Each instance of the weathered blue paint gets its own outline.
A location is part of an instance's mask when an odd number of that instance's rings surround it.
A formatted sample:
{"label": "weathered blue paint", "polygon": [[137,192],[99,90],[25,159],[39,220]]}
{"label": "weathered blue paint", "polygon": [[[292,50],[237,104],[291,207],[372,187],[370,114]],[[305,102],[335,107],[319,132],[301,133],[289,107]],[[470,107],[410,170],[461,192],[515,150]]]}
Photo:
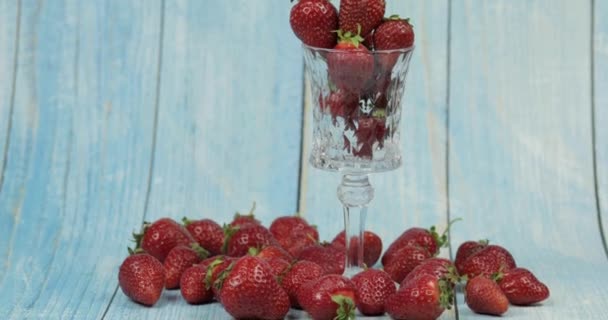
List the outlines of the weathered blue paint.
{"label": "weathered blue paint", "polygon": [[[147,309],[130,301],[116,288],[118,267],[125,256],[130,234],[145,219],[152,220],[162,216],[210,217],[225,222],[238,210],[247,212],[253,200],[258,202],[258,216],[266,225],[276,216],[295,212],[300,199],[301,213],[318,226],[323,239],[330,240],[342,227],[341,209],[335,195],[339,175],[315,170],[303,162],[302,181],[298,181],[300,158],[307,158],[310,135],[308,126],[302,136],[302,61],[299,43],[288,28],[289,2],[278,5],[243,0],[217,3],[181,0],[127,1],[7,1],[0,1],[0,168],[6,166],[0,196],[0,288],[13,294],[0,296],[0,318],[99,319],[107,309],[106,319],[229,318],[219,304],[188,306],[175,291],[165,291],[157,306]],[[608,278],[602,275],[608,264],[599,231],[595,181],[605,232],[608,228],[608,91],[608,1],[543,1],[479,2],[470,0],[421,2],[410,0],[402,2],[389,1],[387,12],[411,17],[416,29],[417,48],[408,80],[402,134],[405,163],[401,170],[372,176],[377,193],[368,218],[368,227],[382,235],[386,245],[407,227],[438,225],[441,230],[450,218],[465,218],[453,228],[451,253],[464,240],[487,238],[510,249],[520,265],[531,269],[552,288],[552,298],[541,307],[523,308],[511,307],[507,316],[531,319],[606,319]],[[458,295],[458,319],[485,318],[471,313]],[[446,312],[442,319],[457,319],[456,311]],[[292,311],[290,318],[306,318],[302,312]],[[10,115],[15,68],[14,109]],[[595,146],[592,137],[592,119],[595,123]],[[594,178],[593,149],[597,173]]]}
{"label": "weathered blue paint", "polygon": [[[450,128],[450,201],[452,215],[464,217],[464,221],[453,234],[454,246],[466,240],[486,238],[511,250],[519,265],[530,269],[553,290],[551,299],[539,308],[512,308],[509,314],[534,319],[572,318],[601,319],[606,317],[606,300],[608,280],[602,273],[608,266],[597,227],[593,179],[590,105],[591,101],[590,52],[590,3],[564,1],[496,2],[455,1],[452,6]],[[483,319],[473,315],[460,303],[462,317]]]}

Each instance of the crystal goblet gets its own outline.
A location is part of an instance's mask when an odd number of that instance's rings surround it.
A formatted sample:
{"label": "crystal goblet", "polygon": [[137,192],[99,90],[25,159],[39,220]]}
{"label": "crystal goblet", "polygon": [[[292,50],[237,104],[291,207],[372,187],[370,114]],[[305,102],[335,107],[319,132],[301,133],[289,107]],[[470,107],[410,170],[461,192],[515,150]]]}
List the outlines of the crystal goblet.
{"label": "crystal goblet", "polygon": [[402,162],[400,143],[400,124],[406,76],[414,47],[402,49],[379,51],[354,50],[350,51],[317,48],[303,45],[305,64],[313,115],[313,136],[310,163],[316,168],[340,173],[342,178],[337,190],[338,198],[343,206],[346,252],[345,275],[352,276],[362,268],[364,247],[363,236],[368,205],[374,197],[374,190],[369,181],[369,174],[379,172],[394,170],[400,166]]}

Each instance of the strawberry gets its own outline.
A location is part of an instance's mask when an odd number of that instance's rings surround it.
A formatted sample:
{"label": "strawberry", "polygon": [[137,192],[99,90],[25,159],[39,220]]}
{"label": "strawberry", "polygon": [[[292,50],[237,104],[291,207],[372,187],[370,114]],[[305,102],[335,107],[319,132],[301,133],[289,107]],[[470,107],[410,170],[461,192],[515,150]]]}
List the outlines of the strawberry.
{"label": "strawberry", "polygon": [[214,221],[210,219],[190,220],[185,217],[182,220],[184,225],[189,232],[198,243],[198,244],[209,252],[210,256],[214,256],[220,254],[224,240],[224,233],[222,227]]}
{"label": "strawberry", "polygon": [[180,291],[183,298],[190,304],[199,304],[211,302],[213,299],[213,293],[211,289],[206,287],[205,280],[207,272],[207,266],[202,263],[190,267],[183,272],[180,281]]}
{"label": "strawberry", "polygon": [[394,319],[423,320],[432,319],[436,319],[442,314],[445,309],[451,308],[454,296],[454,292],[449,282],[443,279],[438,279],[433,275],[423,275],[404,285],[394,294],[388,297],[385,303],[385,311]]}
{"label": "strawberry", "polygon": [[365,37],[382,22],[385,11],[385,0],[340,0],[339,23],[339,28],[345,32],[355,33],[359,27],[360,29],[360,34]]}
{"label": "strawberry", "polygon": [[[382,250],[382,242],[380,237],[376,234],[370,231],[364,231],[364,244],[363,261],[366,265],[370,267],[374,265],[378,260],[381,254]],[[351,246],[349,254],[353,262],[357,260],[358,244],[359,246],[358,236],[352,236],[351,239]],[[345,248],[345,234],[343,230],[331,242],[332,246],[339,248]]]}
{"label": "strawberry", "polygon": [[[321,99],[321,107],[326,110],[331,114],[334,124],[338,123],[337,122],[337,118],[343,118],[347,120],[351,119],[356,113],[358,109],[359,105],[359,99],[358,95],[352,93],[347,91],[338,89],[338,90],[331,92],[325,99]],[[348,124],[350,122],[344,121]]]}
{"label": "strawberry", "polygon": [[345,254],[344,250],[338,249],[326,243],[324,244],[317,244],[304,248],[300,253],[298,257],[299,260],[304,260],[311,261],[321,266],[324,271],[324,274],[341,274],[344,272],[345,262]]}
{"label": "strawberry", "polygon": [[291,255],[296,256],[303,247],[317,243],[319,238],[318,232],[315,227],[308,224],[303,218],[296,216],[286,216],[277,218],[273,221],[269,228],[270,231],[281,246],[283,248]]}
{"label": "strawberry", "polygon": [[528,305],[540,302],[548,298],[550,294],[548,287],[537,279],[532,272],[524,268],[515,268],[504,272],[499,272],[495,277],[501,290],[506,296],[510,303],[517,305]]}
{"label": "strawberry", "polygon": [[492,280],[483,276],[478,276],[469,280],[466,285],[464,290],[465,294],[465,301],[471,310],[477,313],[494,315],[498,316],[504,314],[508,309],[509,301],[495,281]]}
{"label": "strawberry", "polygon": [[302,260],[296,262],[279,277],[281,285],[288,295],[290,300],[291,306],[295,308],[301,308],[297,301],[297,292],[301,286],[309,281],[315,280],[321,277],[324,273],[323,269],[317,264],[310,261]]}
{"label": "strawberry", "polygon": [[372,77],[374,69],[374,58],[370,51],[364,46],[359,44],[364,40],[359,34],[355,35],[350,32],[343,33],[339,29],[338,34],[339,39],[338,43],[331,52],[327,54],[328,73],[331,80],[337,88],[345,91],[349,94],[358,95],[366,85],[369,79]]}
{"label": "strawberry", "polygon": [[391,277],[394,281],[399,283],[415,268],[425,260],[431,257],[431,254],[425,249],[421,247],[412,245],[404,247],[399,250],[394,254],[394,258],[389,261],[389,263],[384,265],[384,269]]}
{"label": "strawberry", "polygon": [[413,26],[409,23],[409,19],[400,19],[398,15],[393,15],[381,23],[376,29],[373,36],[373,42],[375,50],[388,50],[408,48],[414,45],[414,35]]}
{"label": "strawberry", "polygon": [[419,228],[417,227],[411,228],[403,232],[387,249],[382,258],[382,264],[385,265],[391,260],[393,256],[400,248],[412,245],[419,246],[426,249],[432,256],[436,256],[438,254],[441,247],[447,247],[448,243],[448,237],[447,235],[452,224],[461,219],[456,219],[451,221],[445,231],[440,236],[436,231],[435,225],[427,229]]}
{"label": "strawberry", "polygon": [[336,35],[333,31],[338,29],[338,13],[335,7],[327,0],[302,0],[292,7],[290,14],[290,24],[293,31],[300,40],[307,45],[322,48],[332,48],[336,42]]}
{"label": "strawberry", "polygon": [[434,257],[436,258],[430,258],[425,260],[417,266],[402,280],[401,285],[402,286],[406,285],[411,280],[422,275],[428,274],[433,275],[438,279],[445,277],[454,280],[454,282],[458,281],[457,277],[458,277],[457,273],[451,261],[447,259]]}
{"label": "strawberry", "polygon": [[254,212],[256,207],[256,203],[254,202],[251,209],[249,213],[244,215],[239,213],[240,212],[236,212],[232,221],[229,225],[230,227],[234,227],[241,226],[249,224],[256,224],[260,226],[261,222],[255,218]]}
{"label": "strawberry", "polygon": [[156,258],[161,262],[163,262],[170,251],[175,247],[179,245],[184,245],[189,246],[196,241],[184,227],[172,219],[170,218],[162,218],[152,223],[144,222],[141,234],[133,234],[137,248],[141,248],[148,253]]}
{"label": "strawberry", "polygon": [[487,240],[481,240],[479,241],[467,241],[461,244],[458,248],[454,262],[456,267],[460,272],[462,265],[466,260],[470,256],[480,251],[488,245],[489,241]]}
{"label": "strawberry", "polygon": [[290,302],[287,294],[277,282],[268,265],[265,261],[259,258],[251,256],[245,256],[236,261],[232,267],[225,270],[218,280],[217,284],[221,287],[220,293],[220,300],[227,312],[236,319],[283,319],[289,311]]}
{"label": "strawberry", "polygon": [[250,247],[262,247],[270,245],[279,245],[270,232],[264,226],[257,224],[253,224],[246,224],[235,227],[228,227],[225,232],[225,239],[223,251],[227,256],[240,257],[246,254]]}
{"label": "strawberry", "polygon": [[248,253],[249,255],[256,256],[265,260],[268,260],[276,258],[281,259],[287,262],[293,261],[293,257],[289,253],[279,246],[275,245],[270,245],[261,249],[253,247],[249,247]]}
{"label": "strawberry", "polygon": [[374,269],[367,269],[355,275],[352,280],[356,288],[356,295],[357,307],[362,314],[370,316],[380,315],[384,314],[384,303],[387,298],[396,292],[396,285],[389,275],[385,271]]}
{"label": "strawberry", "polygon": [[460,275],[465,275],[470,279],[478,275],[489,277],[493,274],[502,271],[507,271],[516,267],[516,264],[511,254],[503,247],[496,245],[488,245],[478,252],[468,257],[462,265],[459,271]]}
{"label": "strawberry", "polygon": [[208,256],[208,252],[197,244],[195,243],[190,247],[182,245],[177,246],[170,251],[164,262],[165,276],[166,276],[165,283],[166,289],[179,289],[181,274],[188,268],[198,263]]}
{"label": "strawberry", "polygon": [[315,280],[310,281],[303,285],[297,292],[297,300],[304,310],[314,319],[322,320],[339,319],[355,319],[355,294],[356,290],[354,285],[349,279],[339,275],[325,275]]}
{"label": "strawberry", "polygon": [[145,253],[140,249],[133,250],[129,249],[130,256],[126,258],[120,266],[118,278],[120,287],[124,294],[136,302],[148,306],[154,305],[159,299],[163,291],[165,279],[165,273],[162,263],[150,254]]}

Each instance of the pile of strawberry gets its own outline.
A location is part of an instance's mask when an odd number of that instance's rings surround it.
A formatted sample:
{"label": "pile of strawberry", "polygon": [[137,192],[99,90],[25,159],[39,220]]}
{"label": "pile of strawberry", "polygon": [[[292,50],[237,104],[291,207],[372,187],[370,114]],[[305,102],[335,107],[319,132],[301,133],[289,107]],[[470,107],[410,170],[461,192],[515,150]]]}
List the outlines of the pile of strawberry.
{"label": "pile of strawberry", "polygon": [[296,36],[305,44],[312,47],[331,50],[323,53],[326,58],[329,78],[332,90],[326,97],[321,93],[317,100],[322,111],[331,115],[335,124],[338,118],[342,118],[345,124],[345,129],[355,131],[356,141],[351,142],[345,138],[344,149],[361,158],[372,158],[374,148],[382,148],[386,137],[391,135],[386,124],[392,71],[402,53],[393,50],[413,47],[414,41],[414,30],[408,19],[402,19],[395,15],[385,18],[385,0],[341,0],[339,12],[328,0],[300,0],[292,8],[290,14],[290,24]]}
{"label": "pile of strawberry", "polygon": [[[134,301],[150,307],[159,300],[164,289],[180,289],[182,297],[190,304],[220,302],[230,315],[238,319],[283,319],[291,307],[303,309],[315,319],[353,319],[357,308],[362,315],[375,316],[386,313],[394,319],[437,319],[453,302],[456,285],[464,279],[470,279],[464,288],[467,303],[474,312],[498,315],[506,312],[509,303],[526,306],[548,298],[549,290],[527,270],[517,267],[511,254],[500,246],[490,245],[485,241],[463,243],[459,248],[454,262],[437,256],[441,248],[447,245],[447,230],[440,236],[435,229],[411,228],[403,232],[388,248],[382,257],[383,269],[367,268],[349,279],[343,276],[345,259],[345,232],[338,233],[332,242],[320,243],[317,229],[300,216],[284,216],[276,218],[267,229],[251,213],[247,215],[237,214],[232,221],[222,227],[211,219],[191,220],[184,218],[181,224],[169,218],[161,218],[152,223],[144,223],[141,234],[134,234],[136,245],[119,269],[119,284],[123,292]],[[369,266],[376,265],[382,253],[382,239],[372,231],[364,231],[364,263]],[[350,239],[351,251],[347,254],[354,256],[360,240],[355,236]]]}

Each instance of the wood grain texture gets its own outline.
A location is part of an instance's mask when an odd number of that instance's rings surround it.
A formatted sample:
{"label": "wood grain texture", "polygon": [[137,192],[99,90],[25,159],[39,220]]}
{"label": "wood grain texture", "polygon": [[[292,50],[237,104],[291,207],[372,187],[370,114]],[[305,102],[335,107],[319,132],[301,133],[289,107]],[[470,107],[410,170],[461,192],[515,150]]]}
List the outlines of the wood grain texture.
{"label": "wood grain texture", "polygon": [[73,1],[23,1],[19,61],[15,108],[7,168],[7,183],[0,196],[2,218],[11,218],[7,270],[0,287],[12,293],[0,296],[0,317],[4,319],[42,318],[47,319],[71,318],[84,319],[100,318],[116,289],[117,270],[126,253],[130,231],[142,221],[152,143],[152,114],[148,112],[154,105],[160,10],[160,2],[135,3],[120,1],[91,2]]}
{"label": "wood grain texture", "polygon": [[608,35],[608,1],[602,0],[600,1],[595,1],[595,8],[594,12],[595,16],[594,39],[594,90],[595,130],[595,145],[597,185],[597,192],[599,208],[601,216],[601,222],[603,226],[604,240],[606,248],[608,248],[608,126]]}
{"label": "wood grain texture", "polygon": [[[18,13],[18,6],[12,5],[5,1],[0,2],[0,20],[3,24],[0,28],[0,56],[3,57],[0,61],[0,193],[4,184],[5,170],[5,158],[8,152],[9,124],[11,120],[11,107],[13,102],[14,72],[15,62],[14,64],[15,50],[17,45]],[[0,268],[0,279],[2,279],[8,264],[8,241],[0,241]],[[0,232],[6,235],[10,233],[13,223],[13,219],[9,212],[0,211]]]}
{"label": "wood grain texture", "polygon": [[[450,156],[450,201],[453,215],[464,217],[465,221],[453,235],[456,245],[467,239],[487,238],[510,249],[520,265],[533,271],[552,289],[552,296],[543,306],[531,308],[511,308],[508,316],[532,319],[606,319],[608,278],[602,275],[608,265],[598,230],[594,195],[590,106],[591,79],[590,74],[590,3],[565,1],[505,2],[454,1],[451,36]],[[484,320],[485,316],[475,316],[461,304],[460,318]]]}
{"label": "wood grain texture", "polygon": [[[267,225],[277,216],[294,213],[297,206],[298,170],[300,156],[302,80],[302,61],[299,44],[291,33],[288,20],[291,5],[288,1],[277,3],[239,0],[230,2],[166,1],[160,99],[156,148],[150,202],[145,219],[153,220],[162,216],[201,218],[212,218],[220,222],[230,221],[236,209],[247,213],[253,200],[257,201],[256,216]],[[202,307],[187,307],[177,292],[165,292],[159,304],[151,309],[142,308],[127,299],[122,293],[118,294],[107,315],[106,319],[150,319],[183,318],[218,319],[228,316],[218,304]],[[130,226],[123,231],[128,234]]]}

